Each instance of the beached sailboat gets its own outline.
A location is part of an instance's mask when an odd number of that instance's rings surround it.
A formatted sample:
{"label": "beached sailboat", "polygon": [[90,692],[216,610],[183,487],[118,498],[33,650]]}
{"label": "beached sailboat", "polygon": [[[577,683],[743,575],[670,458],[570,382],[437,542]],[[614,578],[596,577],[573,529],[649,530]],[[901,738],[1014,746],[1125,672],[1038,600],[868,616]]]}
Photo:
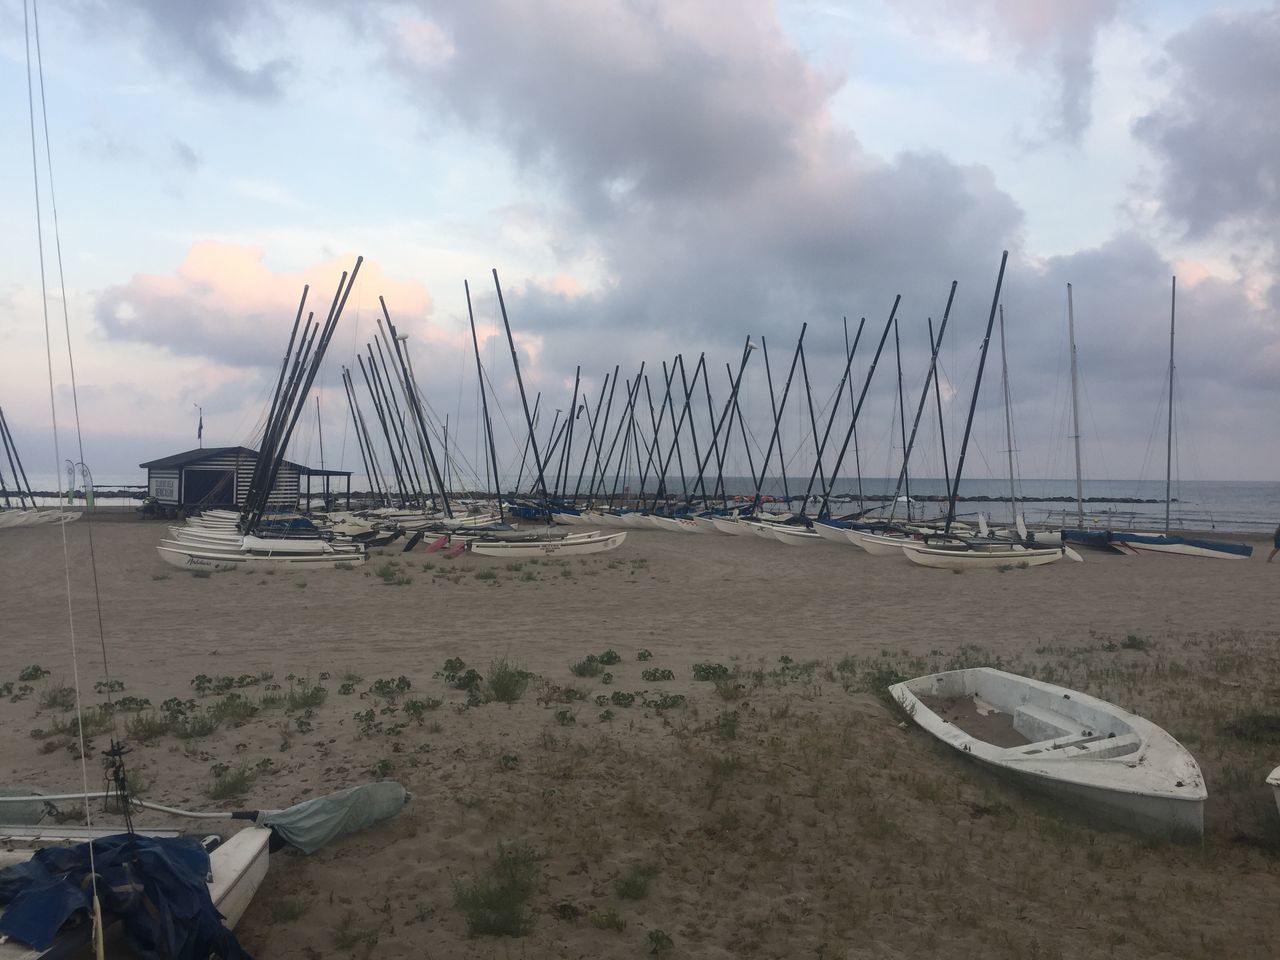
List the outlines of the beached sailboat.
{"label": "beached sailboat", "polygon": [[1027,786],[1097,814],[1114,823],[1149,834],[1200,836],[1203,832],[1203,806],[1208,793],[1195,758],[1163,729],[1143,718],[1087,694],[991,668],[983,667],[937,673],[890,686],[889,694],[923,730],[972,759]]}
{"label": "beached sailboat", "polygon": [[1081,474],[1076,354],[1071,285],[1068,283],[1068,312],[1071,358],[1071,377],[1077,489],[1077,529],[1063,529],[1062,536],[1065,542],[1100,548],[1128,555],[1157,554],[1218,559],[1242,560],[1251,558],[1253,549],[1250,544],[1199,537],[1188,537],[1171,532],[1172,477],[1173,470],[1176,285],[1176,275],[1171,283],[1170,328],[1168,378],[1168,407],[1166,457],[1165,520],[1163,533],[1098,529],[1087,529],[1084,522]]}
{"label": "beached sailboat", "polygon": [[[361,785],[278,810],[190,812],[108,792],[0,797],[0,823],[23,818],[37,821],[0,826],[8,850],[0,852],[0,888],[8,902],[0,905],[0,960],[67,960],[84,955],[94,934],[89,915],[93,885],[87,879],[89,844],[95,848],[93,866],[102,901],[104,940],[114,946],[137,935],[170,951],[191,943],[193,935],[214,946],[234,945],[233,938],[214,929],[218,923],[232,931],[248,908],[267,873],[270,852],[288,846],[309,855],[339,839],[399,814],[410,797],[399,783],[386,781]],[[104,799],[137,810],[147,809],[202,821],[251,821],[253,825],[223,838],[184,836],[175,830],[128,830],[43,827],[39,822],[50,805],[62,800],[85,802]],[[139,865],[162,865],[167,885],[139,870]],[[205,886],[214,915],[204,911],[199,886]],[[133,884],[141,884],[144,896],[120,895]],[[104,890],[116,875],[127,879],[126,886]],[[69,896],[65,883],[79,891]]]}

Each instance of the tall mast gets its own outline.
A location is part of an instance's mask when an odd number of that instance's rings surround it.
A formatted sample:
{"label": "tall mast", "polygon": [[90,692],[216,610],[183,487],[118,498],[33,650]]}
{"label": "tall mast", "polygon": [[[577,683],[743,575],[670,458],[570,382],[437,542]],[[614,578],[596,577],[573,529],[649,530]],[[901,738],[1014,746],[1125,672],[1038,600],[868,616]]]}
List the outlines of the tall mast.
{"label": "tall mast", "polygon": [[[896,314],[901,298],[900,293],[895,298],[889,317],[883,330],[857,402],[853,408],[850,425],[832,470],[830,482],[823,492],[823,499],[820,509],[819,516],[828,516],[830,495],[851,439],[854,435],[858,418]],[[852,363],[852,352],[847,362]],[[814,480],[811,474],[810,483]]]}
{"label": "tall mast", "polygon": [[799,359],[805,334],[807,330],[807,321],[802,326],[783,391],[780,407],[775,401],[766,341],[762,335],[761,341],[769,387],[771,406],[774,416],[773,428],[759,477],[756,481],[756,489],[751,512],[759,510],[764,477],[776,446],[779,452],[780,470],[782,475],[784,494],[789,506],[790,500],[786,474],[786,461],[781,449],[780,434],[780,420],[787,401],[793,376]]}
{"label": "tall mast", "polygon": [[1168,536],[1170,525],[1171,488],[1172,466],[1173,409],[1174,395],[1174,375],[1175,371],[1174,360],[1175,309],[1176,301],[1176,275],[1172,278],[1171,297],[1170,326],[1169,392],[1169,399],[1167,445],[1165,533]]}
{"label": "tall mast", "polygon": [[[905,420],[905,403],[904,399],[900,341],[898,322],[895,318],[894,326],[895,348],[897,371],[898,395],[898,408],[903,456],[902,469],[902,476],[904,480],[907,500],[906,505],[907,522],[911,521],[911,503],[909,482],[907,442]],[[899,494],[895,493],[895,505]]]}
{"label": "tall mast", "polygon": [[987,326],[981,350],[979,364],[975,380],[975,384],[954,478],[949,495],[948,512],[944,532],[949,534],[955,515],[956,498],[962,473],[975,412],[992,331],[1000,296],[1008,254],[1007,249],[1003,252]]}
{"label": "tall mast", "polygon": [[1008,371],[1003,307],[1001,304],[999,311],[1000,338],[1002,365],[1002,380],[1005,410],[1007,450],[1009,472],[1011,524],[1017,524],[1016,494],[1014,483],[1013,447],[1010,390]]}
{"label": "tall mast", "polygon": [[[936,389],[936,374],[937,360],[957,285],[953,280],[937,339],[934,340],[931,318],[928,319],[931,357],[926,379],[916,411],[910,436],[906,442],[902,469],[894,495],[894,505],[890,511],[890,520],[892,520],[898,496],[905,482],[909,462],[914,446],[924,407],[928,398],[931,380]],[[945,475],[947,470],[944,442],[943,447],[944,483],[948,479]],[[939,398],[939,418],[941,423],[940,393]]]}
{"label": "tall mast", "polygon": [[469,320],[477,369],[477,374],[480,388],[485,432],[493,475],[494,492],[498,503],[500,520],[505,520],[495,447],[491,420],[487,404],[487,393],[484,382],[485,378],[478,347],[478,340],[468,282],[464,280],[464,289],[467,301]]}
{"label": "tall mast", "polygon": [[538,485],[549,520],[550,516],[549,500],[543,465],[536,438],[526,393],[519,367],[517,354],[496,269],[492,271],[501,312],[522,402],[522,406],[530,433],[530,441],[535,462]]}
{"label": "tall mast", "polygon": [[1083,528],[1083,506],[1078,393],[1077,351],[1074,332],[1072,285],[1067,283],[1070,356],[1071,386],[1076,482],[1078,516],[1077,521],[1078,528]]}
{"label": "tall mast", "polygon": [[[931,345],[935,362],[934,392],[937,412],[943,469],[943,476],[944,484],[949,494],[950,486],[950,475],[945,436],[945,427],[940,389],[940,379],[936,371],[936,362],[946,324],[947,316],[945,313],[938,334],[937,340],[935,343],[931,317],[928,322]],[[954,294],[955,284],[953,280],[952,294]]]}
{"label": "tall mast", "polygon": [[[830,411],[823,435],[816,447],[816,464],[821,464],[829,437],[839,408],[840,398],[849,379],[850,370],[865,323],[865,317],[860,322],[851,350],[848,346],[846,328],[846,361]],[[806,489],[804,501],[806,505],[812,493],[815,473],[811,473],[810,481]],[[830,514],[825,513],[826,505],[825,501],[818,514],[819,519]],[[833,487],[837,478],[834,471],[830,481]],[[824,490],[827,483],[824,478]],[[851,396],[853,391],[850,386]]]}

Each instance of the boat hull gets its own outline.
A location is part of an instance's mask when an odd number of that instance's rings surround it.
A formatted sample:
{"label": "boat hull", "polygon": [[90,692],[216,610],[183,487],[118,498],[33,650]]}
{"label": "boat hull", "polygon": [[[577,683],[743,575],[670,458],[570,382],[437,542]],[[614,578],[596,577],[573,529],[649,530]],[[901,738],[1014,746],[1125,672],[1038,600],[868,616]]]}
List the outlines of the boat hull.
{"label": "boat hull", "polygon": [[1063,559],[1064,551],[1058,548],[1044,550],[1028,549],[1007,551],[1003,550],[962,550],[929,548],[921,543],[902,544],[901,550],[909,560],[919,565],[932,568],[954,570],[987,569],[1015,566],[1041,566]]}
{"label": "boat hull", "polygon": [[[1087,694],[991,668],[971,668],[926,676],[890,686],[890,694],[920,727],[960,753],[1028,787],[1086,808],[1112,823],[1144,833],[1171,836],[1200,836],[1203,832],[1203,804],[1208,795],[1197,762],[1174,738],[1152,722]],[[982,706],[987,714],[1005,714],[1027,743],[1004,747],[976,738],[938,714],[924,700],[934,698]]]}
{"label": "boat hull", "polygon": [[479,555],[510,558],[526,556],[560,555],[565,556],[586,555],[608,551],[621,546],[627,535],[626,530],[621,532],[594,537],[570,538],[548,541],[512,542],[473,542],[468,546],[471,552]]}

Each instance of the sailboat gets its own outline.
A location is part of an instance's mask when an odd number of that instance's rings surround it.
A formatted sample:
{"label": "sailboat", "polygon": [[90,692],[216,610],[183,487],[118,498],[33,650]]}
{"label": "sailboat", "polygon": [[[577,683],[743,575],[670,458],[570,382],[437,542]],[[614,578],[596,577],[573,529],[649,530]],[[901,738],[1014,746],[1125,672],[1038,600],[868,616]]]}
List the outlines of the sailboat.
{"label": "sailboat", "polygon": [[[1024,535],[1018,539],[996,537],[989,535],[976,537],[953,534],[956,500],[965,461],[984,370],[997,313],[1008,253],[1004,251],[1002,257],[987,326],[983,342],[964,434],[954,476],[950,486],[947,518],[942,533],[927,534],[922,541],[904,540],[900,547],[908,559],[919,565],[960,571],[975,568],[1015,566],[1039,566],[1054,562],[1066,556],[1079,560],[1061,547],[1040,547]],[[1011,429],[1009,446],[1012,451]]]}
{"label": "sailboat", "polygon": [[1064,541],[1102,548],[1129,555],[1156,553],[1205,558],[1242,560],[1251,558],[1253,548],[1249,544],[1186,536],[1171,532],[1172,474],[1175,356],[1176,275],[1171,284],[1168,414],[1167,429],[1165,517],[1163,533],[1084,529],[1084,520],[1080,458],[1076,352],[1071,291],[1068,283],[1068,311],[1071,357],[1073,420],[1075,432],[1075,447],[1077,494],[1077,529],[1062,531]]}
{"label": "sailboat", "polygon": [[[83,956],[90,943],[98,960],[104,958],[108,941],[118,957],[114,936],[141,946],[147,956],[246,956],[229,929],[241,917],[266,873],[268,852],[278,842],[313,851],[335,838],[399,812],[409,796],[398,783],[371,784],[280,811],[191,813],[138,800],[130,790],[124,762],[129,749],[116,734],[118,718],[109,687],[102,712],[113,722],[106,769],[110,789],[95,794],[88,791],[86,767],[82,766],[83,790],[52,796],[29,789],[0,799],[0,822],[17,825],[0,828],[6,847],[0,878],[0,960],[46,960]],[[255,824],[222,843],[133,827],[131,816],[139,808],[205,819],[248,819]],[[84,804],[85,828],[44,827],[41,822],[60,799]],[[96,800],[108,801],[124,816],[124,831],[93,827],[91,810]],[[33,66],[30,28],[26,44],[28,90],[34,87],[33,67],[38,70],[42,112],[44,87],[37,18],[28,19],[24,2],[24,26],[34,21],[37,57]],[[94,753],[86,738],[78,669],[74,672],[77,745],[82,759]],[[33,166],[43,301],[47,302],[39,165]],[[87,559],[95,568],[93,582],[105,674],[107,652],[93,548]],[[51,398],[56,394],[47,313],[44,320]],[[73,608],[71,559],[64,549],[68,609]],[[53,196],[47,120],[44,116],[49,197]],[[33,159],[37,152],[35,103],[30,100]],[[83,442],[78,415],[74,427],[83,462]],[[56,403],[52,401],[54,447],[57,454]],[[69,363],[72,398],[77,394],[73,363]],[[73,621],[69,621],[73,664],[76,656]],[[61,497],[55,511],[64,513]],[[86,533],[92,545],[92,522]]]}

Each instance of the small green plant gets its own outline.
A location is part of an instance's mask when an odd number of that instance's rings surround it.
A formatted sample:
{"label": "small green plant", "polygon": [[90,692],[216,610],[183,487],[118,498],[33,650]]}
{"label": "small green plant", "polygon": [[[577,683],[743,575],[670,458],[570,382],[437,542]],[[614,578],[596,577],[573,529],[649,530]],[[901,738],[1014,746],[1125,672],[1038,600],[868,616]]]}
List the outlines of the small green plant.
{"label": "small green plant", "polygon": [[713,729],[717,737],[724,740],[737,740],[740,715],[734,711],[726,711],[718,714],[713,725]]}
{"label": "small green plant", "polygon": [[415,720],[421,726],[424,722],[425,713],[438,709],[442,704],[441,700],[433,698],[428,698],[424,700],[414,699],[406,700],[402,707],[402,711],[406,717]]}
{"label": "small green plant", "polygon": [[360,925],[356,923],[357,917],[353,910],[348,910],[339,925],[333,929],[332,940],[334,947],[346,954],[361,946],[371,948],[378,943],[378,927],[374,925]]}
{"label": "small green plant", "polygon": [[1138,651],[1146,651],[1149,646],[1149,639],[1133,634],[1129,634],[1119,643],[1122,649]]}
{"label": "small green plant", "polygon": [[686,699],[683,695],[664,693],[657,697],[643,700],[644,705],[649,707],[659,712],[685,705]]}
{"label": "small green plant", "polygon": [[614,649],[609,649],[596,658],[603,666],[613,666],[622,661],[621,657]]}
{"label": "small green plant", "polygon": [[[212,571],[197,569],[191,571],[191,577],[198,579],[207,579],[212,577]],[[274,571],[266,571],[269,573],[274,573]]]}
{"label": "small green plant", "polygon": [[151,578],[154,581],[162,581],[170,579],[170,574],[166,573],[161,574],[153,574]]}
{"label": "small green plant", "polygon": [[478,876],[467,882],[458,884],[455,890],[455,903],[464,915],[468,932],[471,936],[520,936],[532,929],[533,915],[527,904],[533,892],[537,868],[542,855],[526,844],[499,845],[496,859],[487,876]]}
{"label": "small green plant", "polygon": [[495,581],[499,578],[496,570],[489,568],[484,568],[476,571],[474,575],[475,579],[483,581]]}
{"label": "small green plant", "polygon": [[664,668],[650,668],[644,670],[641,675],[642,679],[647,682],[661,682],[674,680],[674,674],[672,670]]}
{"label": "small green plant", "polygon": [[654,929],[649,931],[648,936],[648,940],[650,947],[650,953],[656,956],[660,956],[674,947],[673,939],[664,931],[660,929]]}
{"label": "small green plant", "polygon": [[570,665],[570,670],[575,676],[584,677],[594,677],[599,675],[603,672],[604,666],[596,655],[588,655],[584,659]]}
{"label": "small green plant", "polygon": [[320,684],[312,685],[306,682],[299,683],[290,680],[290,690],[285,696],[285,708],[287,712],[315,709],[322,705],[327,697],[328,689]]}
{"label": "small green plant", "polygon": [[75,707],[76,701],[76,693],[73,687],[61,684],[44,690],[39,699],[39,705],[46,709],[69,710]]}
{"label": "small green plant", "polygon": [[220,763],[211,768],[211,783],[207,793],[210,798],[216,800],[239,798],[246,794],[255,777],[255,771],[244,763],[233,767]]}
{"label": "small green plant", "polygon": [[19,682],[28,683],[40,680],[50,675],[50,671],[38,665],[29,665],[21,670],[18,677]]}
{"label": "small green plant", "polygon": [[636,655],[636,660],[641,662],[650,660],[653,658],[653,654],[647,649],[640,649]]}
{"label": "small green plant", "polygon": [[635,694],[621,691],[614,691],[609,698],[609,702],[616,706],[624,707],[631,707],[634,703],[636,699]]}
{"label": "small green plant", "polygon": [[598,929],[611,930],[615,932],[623,932],[626,928],[627,922],[618,912],[615,908],[610,908],[602,913],[593,913],[590,918],[590,924]]}
{"label": "small green plant", "polygon": [[604,709],[599,715],[599,722],[610,722],[614,719],[615,715],[611,709]]}
{"label": "small green plant", "polygon": [[730,675],[728,668],[722,664],[716,663],[695,663],[692,668],[692,673],[694,681],[713,681],[726,678]]}
{"label": "small green plant", "polygon": [[487,679],[487,691],[489,698],[497,702],[510,703],[519,700],[527,689],[533,674],[503,658],[491,662],[489,675]]}
{"label": "small green plant", "polygon": [[648,896],[651,881],[658,871],[657,866],[651,863],[642,863],[633,866],[625,873],[614,880],[614,890],[621,899],[640,900]]}
{"label": "small green plant", "polygon": [[556,712],[555,716],[557,723],[563,726],[572,725],[576,723],[576,715],[571,710],[563,709]]}

